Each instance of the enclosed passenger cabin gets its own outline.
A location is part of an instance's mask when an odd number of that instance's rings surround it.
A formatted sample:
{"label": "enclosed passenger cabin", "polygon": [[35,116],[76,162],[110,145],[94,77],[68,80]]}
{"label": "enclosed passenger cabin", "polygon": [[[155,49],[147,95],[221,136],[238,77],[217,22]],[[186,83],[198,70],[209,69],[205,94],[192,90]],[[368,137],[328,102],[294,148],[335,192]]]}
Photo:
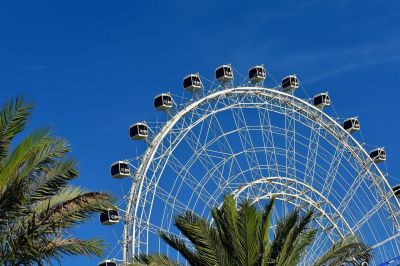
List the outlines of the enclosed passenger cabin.
{"label": "enclosed passenger cabin", "polygon": [[157,95],[154,99],[154,106],[156,110],[166,111],[172,107],[173,103],[171,95],[168,93],[164,93]]}
{"label": "enclosed passenger cabin", "polygon": [[130,170],[129,165],[127,162],[123,161],[119,161],[114,163],[111,165],[111,176],[115,178],[122,178],[130,176]]}
{"label": "enclosed passenger cabin", "polygon": [[258,83],[264,81],[266,77],[266,73],[265,69],[263,65],[258,65],[260,66],[255,66],[250,68],[248,72],[249,78],[252,83]]}
{"label": "enclosed passenger cabin", "polygon": [[297,75],[288,75],[282,79],[281,86],[284,92],[289,93],[293,93],[299,86],[299,82],[296,76]]}
{"label": "enclosed passenger cabin", "polygon": [[398,185],[393,186],[392,190],[394,194],[397,198],[400,198],[400,184],[396,184]]}
{"label": "enclosed passenger cabin", "polygon": [[326,93],[321,93],[316,95],[315,95],[313,100],[314,104],[317,108],[323,109],[325,107],[330,106],[331,102],[329,95]]}
{"label": "enclosed passenger cabin", "polygon": [[217,80],[221,82],[225,82],[233,80],[233,74],[232,67],[229,65],[223,65],[219,67],[215,70],[215,76]]}
{"label": "enclosed passenger cabin", "polygon": [[148,136],[148,127],[145,123],[141,122],[139,123],[133,124],[130,128],[129,132],[130,136],[131,139],[138,140],[146,139]]}
{"label": "enclosed passenger cabin", "polygon": [[202,83],[199,75],[197,74],[190,74],[183,79],[183,85],[184,89],[188,91],[193,92],[197,90],[202,88]]}
{"label": "enclosed passenger cabin", "polygon": [[373,162],[378,163],[382,162],[386,160],[386,151],[385,153],[384,148],[379,148],[372,150],[370,153],[370,158],[371,158]]}
{"label": "enclosed passenger cabin", "polygon": [[117,266],[116,262],[113,260],[105,260],[101,262],[97,265],[100,266]]}
{"label": "enclosed passenger cabin", "polygon": [[120,218],[117,210],[113,209],[109,209],[109,210],[104,211],[100,213],[100,221],[102,225],[112,225],[118,223],[120,220]]}
{"label": "enclosed passenger cabin", "polygon": [[356,131],[360,130],[360,123],[358,119],[359,118],[352,117],[354,118],[349,118],[344,121],[343,124],[343,128],[350,133],[352,133]]}

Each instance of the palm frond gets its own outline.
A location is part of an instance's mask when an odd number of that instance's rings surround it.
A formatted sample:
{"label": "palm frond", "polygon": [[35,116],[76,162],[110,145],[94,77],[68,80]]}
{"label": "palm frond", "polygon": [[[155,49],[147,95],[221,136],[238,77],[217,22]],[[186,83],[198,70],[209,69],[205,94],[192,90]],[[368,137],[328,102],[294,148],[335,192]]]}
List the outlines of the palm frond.
{"label": "palm frond", "polygon": [[191,251],[186,245],[184,241],[176,236],[171,234],[166,234],[162,232],[159,233],[160,236],[164,241],[166,243],[170,246],[176,250],[193,266],[200,266],[201,264],[201,260],[198,253],[196,252]]}
{"label": "palm frond", "polygon": [[271,224],[271,218],[273,209],[275,205],[275,199],[273,196],[265,207],[262,216],[262,223],[260,227],[260,233],[262,237],[261,240],[262,242],[258,245],[260,245],[260,260],[261,260],[259,264],[262,266],[266,266],[268,262],[268,258],[270,257],[271,247],[270,243],[269,242],[269,232]]}
{"label": "palm frond", "polygon": [[301,233],[293,244],[293,249],[287,258],[284,265],[290,266],[299,264],[304,255],[304,254],[306,250],[313,242],[317,233],[317,230],[311,229],[309,230]]}
{"label": "palm frond", "polygon": [[236,205],[236,201],[233,195],[229,195],[224,197],[223,203],[221,207],[212,209],[212,214],[222,245],[226,249],[227,258],[233,261],[237,260],[236,255],[236,248],[240,245],[239,241],[238,230],[238,211]]}
{"label": "palm frond", "polygon": [[41,177],[39,181],[37,181],[36,188],[30,197],[31,202],[42,200],[55,195],[68,184],[68,182],[78,176],[78,172],[76,169],[76,161],[71,159],[66,159],[68,160],[56,162],[53,167]]}
{"label": "palm frond", "polygon": [[47,129],[41,129],[35,131],[23,140],[11,153],[3,162],[5,163],[0,166],[0,211],[7,213],[6,217],[0,222],[0,228],[11,222],[17,217],[27,214],[28,207],[27,202],[27,197],[37,180],[40,173],[50,168],[49,158],[45,156],[38,156],[41,154],[43,155],[52,145],[52,138],[49,138],[50,131]]}
{"label": "palm frond", "polygon": [[261,241],[260,231],[258,230],[261,224],[261,214],[257,212],[256,208],[252,205],[246,200],[240,204],[238,215],[238,234],[240,246],[236,247],[236,252],[238,260],[237,263],[241,265],[253,266],[257,264],[259,259],[259,246],[258,246]]}
{"label": "palm frond", "polygon": [[[52,144],[53,139],[49,138],[50,130],[47,128],[43,128],[34,131],[30,134],[20,143],[18,145],[4,161],[3,159],[3,165],[1,165],[0,178],[0,195],[4,191],[8,184],[24,179],[28,178],[27,174],[29,170],[36,166],[39,159],[39,155],[44,153]],[[40,156],[41,159],[47,157]]]}
{"label": "palm frond", "polygon": [[361,242],[354,236],[350,235],[341,240],[337,242],[324,254],[315,262],[314,266],[331,265],[340,265],[347,262],[350,263],[357,263],[361,264],[361,262],[368,262],[372,259],[371,248],[365,244]]}
{"label": "palm frond", "polygon": [[112,205],[112,199],[108,194],[99,192],[87,192],[83,191],[78,187],[68,187],[63,189],[61,193],[52,197],[48,200],[40,201],[36,210],[36,219],[39,224],[43,226],[47,225],[52,227],[56,225],[59,228],[68,228],[75,224],[87,220],[91,215],[111,207]]}
{"label": "palm frond", "polygon": [[186,212],[185,214],[175,217],[175,225],[182,233],[186,237],[192,242],[194,246],[198,253],[203,265],[207,265],[212,266],[218,264],[218,257],[216,248],[215,244],[215,229],[210,226],[207,221],[191,212]]}
{"label": "palm frond", "polygon": [[28,118],[32,111],[33,107],[33,103],[26,103],[23,96],[19,96],[14,99],[11,99],[7,102],[2,105],[0,112],[0,165],[3,160],[7,156],[10,144],[14,137],[23,130],[26,124]]}
{"label": "palm frond", "polygon": [[304,215],[300,215],[299,214],[298,219],[289,232],[286,236],[279,256],[278,265],[285,265],[287,260],[289,259],[292,252],[295,247],[294,243],[296,243],[301,235],[306,232],[308,228],[307,228],[312,219],[313,213],[311,210]]}
{"label": "palm frond", "polygon": [[64,139],[52,136],[50,128],[44,128],[35,130],[16,145],[13,150],[9,150],[13,139],[18,133],[22,131],[32,110],[32,104],[25,104],[23,97],[18,97],[16,101],[12,100],[5,104],[0,111],[0,212],[2,216],[0,220],[0,259],[4,265],[28,265],[50,263],[61,258],[65,255],[92,255],[99,256],[104,248],[102,242],[96,239],[82,240],[75,238],[63,238],[75,224],[85,221],[94,214],[112,206],[112,199],[108,194],[97,192],[88,192],[76,187],[68,186],[68,182],[77,177],[76,162],[67,156],[70,151],[69,144]]}
{"label": "palm frond", "polygon": [[[233,194],[225,197],[222,205],[211,210],[214,223],[210,224],[205,220],[190,212],[175,217],[175,224],[177,228],[193,245],[193,249],[188,247],[187,243],[181,238],[171,234],[160,233],[161,238],[170,246],[179,252],[191,266],[209,265],[218,266],[239,266],[246,265],[251,266],[255,265],[266,266],[272,265],[279,266],[292,266],[300,263],[307,249],[313,242],[318,231],[309,227],[313,218],[313,210],[301,215],[300,211],[296,209],[278,222],[275,230],[274,237],[271,242],[269,235],[271,220],[275,199],[271,199],[262,212],[258,210],[245,199],[237,208]],[[366,245],[359,242],[354,238],[348,238],[334,245],[315,265],[319,266],[338,265],[342,263],[357,265],[362,262],[367,262],[371,259],[370,248]],[[149,260],[141,260],[142,265],[149,265]]]}
{"label": "palm frond", "polygon": [[274,239],[271,244],[271,250],[270,254],[269,259],[273,261],[278,261],[280,255],[284,245],[286,239],[290,231],[295,225],[298,220],[299,216],[299,211],[295,210],[279,221],[275,230],[275,235]]}
{"label": "palm frond", "polygon": [[83,240],[75,238],[64,238],[58,237],[60,238],[54,238],[49,240],[44,243],[39,247],[40,253],[48,257],[55,259],[62,257],[64,255],[73,255],[96,256],[101,256],[104,249],[104,244],[101,240],[95,239],[91,239]]}
{"label": "palm frond", "polygon": [[140,255],[135,257],[134,260],[135,262],[129,266],[149,265],[150,266],[178,266],[179,264],[175,261],[170,259],[166,256],[157,254],[158,255]]}

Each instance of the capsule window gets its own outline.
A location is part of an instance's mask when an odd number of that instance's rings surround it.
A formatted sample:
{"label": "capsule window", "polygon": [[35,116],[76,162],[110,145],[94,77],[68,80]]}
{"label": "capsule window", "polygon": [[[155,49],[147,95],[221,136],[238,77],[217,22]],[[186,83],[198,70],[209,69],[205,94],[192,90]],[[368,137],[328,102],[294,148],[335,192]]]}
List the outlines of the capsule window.
{"label": "capsule window", "polygon": [[172,96],[171,98],[170,94],[160,94],[154,98],[154,105],[155,109],[164,111],[172,107],[173,103],[172,100]]}
{"label": "capsule window", "polygon": [[113,164],[112,163],[111,170],[111,176],[117,178],[121,178],[126,177],[130,175],[130,171],[129,164],[123,161],[120,161]]}
{"label": "capsule window", "polygon": [[189,78],[185,78],[184,81],[184,88],[187,88],[191,86],[192,85],[192,81],[191,77],[187,77]]}
{"label": "capsule window", "polygon": [[314,100],[314,105],[317,106],[323,103],[323,101],[322,97],[315,97]]}
{"label": "capsule window", "polygon": [[282,80],[282,87],[285,88],[290,86],[291,85],[290,78],[286,78]]}
{"label": "capsule window", "polygon": [[163,105],[163,101],[162,97],[156,97],[154,100],[154,104],[155,108],[159,108],[158,107]]}
{"label": "capsule window", "polygon": [[347,130],[352,128],[353,126],[352,120],[346,120],[344,123],[344,128]]}
{"label": "capsule window", "polygon": [[119,166],[120,170],[119,168],[120,173],[127,175],[131,174],[130,173],[129,165],[126,163],[120,163]]}
{"label": "capsule window", "polygon": [[396,197],[400,197],[400,185],[395,185],[392,189],[394,194]]}
{"label": "capsule window", "polygon": [[142,123],[137,123],[139,124],[135,124],[130,127],[130,131],[129,131],[131,139],[139,140],[144,139],[148,137],[148,128],[146,124]]}
{"label": "capsule window", "polygon": [[233,75],[232,70],[230,66],[225,66],[224,69],[225,75],[229,77],[232,77]]}
{"label": "capsule window", "polygon": [[360,130],[360,123],[358,119],[356,118],[349,118],[343,122],[343,128],[350,133]]}
{"label": "capsule window", "polygon": [[378,163],[386,160],[386,153],[383,148],[378,148],[376,149],[371,151],[370,154],[370,158],[371,158],[373,162]]}
{"label": "capsule window", "polygon": [[372,154],[370,154],[372,158],[378,157],[379,153],[377,150],[372,152],[370,153]]}
{"label": "capsule window", "polygon": [[284,92],[292,93],[296,89],[299,87],[299,83],[297,77],[294,75],[290,75],[282,79],[281,85],[283,89]]}
{"label": "capsule window", "polygon": [[197,74],[191,74],[184,78],[183,82],[183,86],[185,90],[192,91],[199,89],[202,87],[202,83],[199,75]]}
{"label": "capsule window", "polygon": [[257,75],[257,69],[255,68],[251,68],[249,71],[249,79],[251,79]]}
{"label": "capsule window", "polygon": [[257,66],[250,68],[248,73],[249,77],[249,79],[253,82],[257,83],[262,81],[265,80],[266,75],[265,68],[262,66]]}
{"label": "capsule window", "polygon": [[111,175],[114,176],[119,174],[120,173],[119,169],[119,165],[117,163],[115,166],[114,164],[111,168]]}
{"label": "capsule window", "polygon": [[218,67],[215,72],[215,75],[216,79],[222,82],[227,81],[233,79],[233,73],[230,65],[225,65]]}
{"label": "capsule window", "polygon": [[101,224],[106,225],[112,225],[118,223],[120,220],[119,214],[117,210],[113,209],[109,209],[111,210],[107,210],[100,213],[100,220]]}
{"label": "capsule window", "polygon": [[117,265],[114,261],[110,260],[105,260],[107,261],[103,261],[98,264],[98,266],[117,266]]}
{"label": "capsule window", "polygon": [[138,135],[139,131],[138,132],[138,127],[136,126],[132,126],[130,129],[130,136],[133,137],[137,135]]}
{"label": "capsule window", "polygon": [[199,76],[195,75],[197,76],[192,76],[192,79],[193,85],[197,85],[197,86],[201,85],[201,82]]}
{"label": "capsule window", "polygon": [[171,96],[167,95],[163,95],[162,98],[163,105],[168,106],[172,106],[172,100]]}
{"label": "capsule window", "polygon": [[147,130],[147,126],[141,124],[139,125],[138,126],[139,134],[143,135],[147,135],[148,131]]}
{"label": "capsule window", "polygon": [[326,93],[322,93],[317,95],[314,97],[314,106],[319,107],[317,108],[322,108],[330,105],[330,99],[328,94]]}
{"label": "capsule window", "polygon": [[220,78],[224,77],[225,73],[224,69],[221,67],[217,69],[216,72],[216,79],[220,79]]}

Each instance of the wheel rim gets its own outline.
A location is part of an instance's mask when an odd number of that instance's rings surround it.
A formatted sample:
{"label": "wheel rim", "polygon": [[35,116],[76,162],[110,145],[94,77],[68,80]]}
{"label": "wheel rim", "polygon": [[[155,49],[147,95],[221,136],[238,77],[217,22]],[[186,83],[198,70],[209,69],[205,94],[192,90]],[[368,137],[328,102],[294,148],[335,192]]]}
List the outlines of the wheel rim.
{"label": "wheel rim", "polygon": [[[375,163],[370,160],[368,154],[355,138],[343,129],[340,124],[320,109],[292,95],[272,89],[256,87],[224,88],[193,101],[176,113],[149,142],[149,147],[139,162],[128,200],[124,230],[124,260],[128,261],[136,254],[158,251],[174,255],[157,237],[157,229],[178,234],[172,226],[172,216],[190,209],[210,219],[208,211],[210,207],[217,206],[223,194],[235,192],[238,199],[247,198],[259,203],[273,194],[279,196],[283,203],[281,215],[290,211],[289,205],[300,206],[304,211],[311,206],[317,207],[322,204],[321,212],[329,224],[316,217],[314,224],[324,231],[318,234],[316,242],[322,243],[319,249],[313,248],[302,263],[306,264],[324,251],[331,242],[349,233],[355,233],[376,249],[375,261],[385,261],[400,252],[398,245],[399,223],[397,216],[399,209],[399,202],[393,195],[390,185]],[[230,171],[223,181],[212,186],[208,182],[219,182],[216,177],[222,178],[226,167],[229,163],[239,169]],[[253,109],[258,113],[258,124],[247,120],[248,112]],[[232,114],[232,128],[224,124],[223,112]],[[230,135],[237,135],[238,149],[229,148]],[[260,180],[273,180],[286,183],[286,189],[283,185],[268,186]],[[193,155],[182,157],[182,143]],[[165,179],[175,173],[174,180],[168,185]],[[254,132],[258,132],[262,141],[256,144]],[[202,139],[201,132],[216,135]],[[301,196],[308,196],[303,201],[309,205],[299,204]],[[202,163],[204,176],[198,174]],[[315,198],[319,193],[324,200]],[[205,130],[206,126],[218,128]],[[258,189],[249,184],[258,184]]]}

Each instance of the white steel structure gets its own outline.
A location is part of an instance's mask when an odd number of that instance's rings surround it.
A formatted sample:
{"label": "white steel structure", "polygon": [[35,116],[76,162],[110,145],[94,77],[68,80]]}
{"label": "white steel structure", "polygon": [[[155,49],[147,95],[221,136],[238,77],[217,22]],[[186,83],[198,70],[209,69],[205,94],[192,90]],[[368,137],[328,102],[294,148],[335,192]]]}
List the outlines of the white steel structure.
{"label": "white steel structure", "polygon": [[130,160],[132,186],[127,197],[123,238],[121,242],[123,260],[126,264],[137,254],[162,252],[184,263],[181,258],[157,236],[160,230],[179,235],[173,224],[173,217],[188,210],[211,220],[209,210],[221,203],[223,195],[233,193],[239,201],[246,198],[261,206],[274,195],[278,200],[274,220],[281,218],[295,207],[305,210],[315,209],[313,224],[319,231],[315,241],[302,262],[305,266],[322,254],[335,241],[349,234],[355,234],[374,248],[374,265],[400,255],[400,205],[392,190],[392,186],[364,148],[351,133],[343,128],[343,120],[334,119],[311,102],[285,92],[279,87],[267,88],[249,83],[236,87],[221,86],[195,93],[191,99],[181,104],[174,103],[174,107],[167,110],[168,120],[156,129],[149,122],[148,148],[140,158]]}

